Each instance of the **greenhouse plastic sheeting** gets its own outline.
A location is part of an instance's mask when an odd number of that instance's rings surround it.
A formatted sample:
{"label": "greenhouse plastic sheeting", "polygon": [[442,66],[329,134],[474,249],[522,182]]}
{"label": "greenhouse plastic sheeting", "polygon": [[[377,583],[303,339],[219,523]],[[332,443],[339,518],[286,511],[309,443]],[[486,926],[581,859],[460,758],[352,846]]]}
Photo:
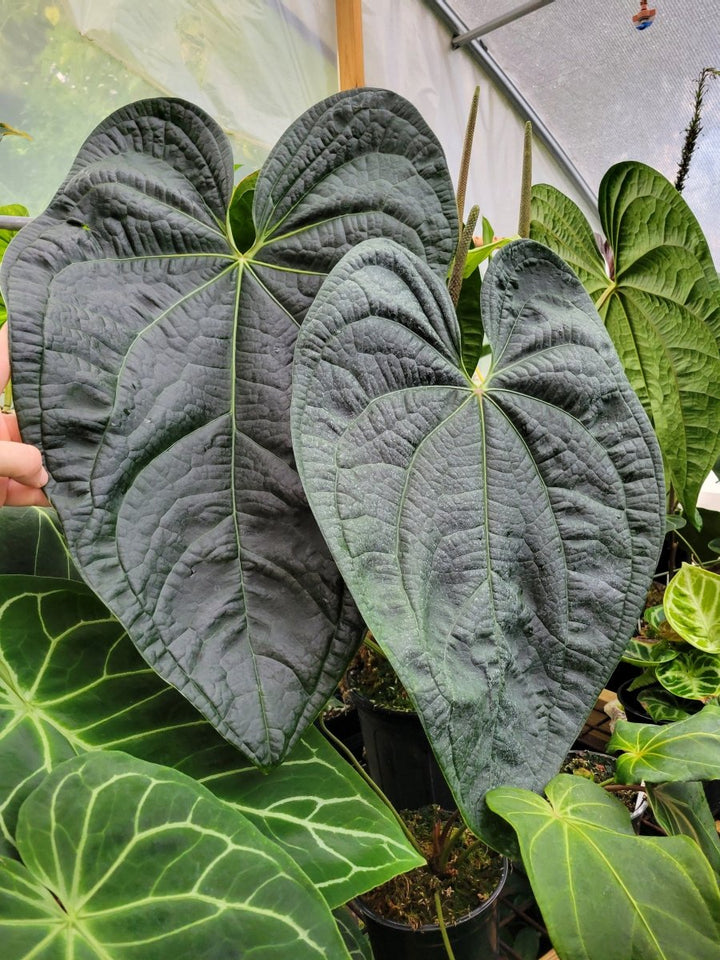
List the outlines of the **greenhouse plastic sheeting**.
{"label": "greenhouse plastic sheeting", "polygon": [[0,95],[0,119],[33,135],[33,141],[13,137],[3,140],[0,161],[0,204],[23,203],[35,214],[43,208],[68,169],[84,137],[112,110],[132,100],[155,95],[179,96],[199,104],[221,124],[232,140],[236,160],[249,171],[258,167],[283,130],[310,105],[337,90],[334,0],[145,0],[67,0],[50,4],[45,0],[0,0],[0,61],[4,67]]}

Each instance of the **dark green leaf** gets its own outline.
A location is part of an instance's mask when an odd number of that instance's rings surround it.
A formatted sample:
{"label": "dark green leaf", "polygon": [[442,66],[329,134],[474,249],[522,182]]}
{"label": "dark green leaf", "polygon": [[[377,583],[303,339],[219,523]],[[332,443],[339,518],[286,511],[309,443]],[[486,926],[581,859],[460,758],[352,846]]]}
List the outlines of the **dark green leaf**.
{"label": "dark green leaf", "polygon": [[38,507],[6,507],[0,510],[0,574],[28,574],[43,577],[57,577],[63,579],[80,579],[71,558],[54,511]]}
{"label": "dark green leaf", "polygon": [[621,783],[637,783],[642,780],[652,783],[690,780],[711,779],[718,775],[720,748],[720,707],[710,704],[692,716],[677,722],[659,726],[618,721],[608,745],[608,751],[623,751],[617,760],[616,780]]}
{"label": "dark green leaf", "polygon": [[22,805],[15,839],[24,865],[0,860],[0,929],[5,957],[16,959],[40,957],[55,960],[123,960],[132,956],[148,960],[254,957],[260,960],[349,958],[326,903],[291,858],[240,815],[189,778],[177,772],[115,752],[87,754],[68,761],[53,771]]}
{"label": "dark green leaf", "polygon": [[348,908],[344,907],[333,912],[339,929],[352,960],[374,960],[368,937],[365,932],[361,930],[357,920]]}
{"label": "dark green leaf", "polygon": [[594,299],[617,348],[629,379],[653,422],[667,467],[669,479],[688,517],[697,526],[696,502],[699,489],[717,457],[720,416],[720,285],[706,241],[692,212],[675,188],[660,174],[639,162],[624,162],[611,167],[600,184],[599,214],[615,260],[609,277],[587,221],[575,204],[554,188],[544,185],[533,186],[533,220],[530,234],[560,254],[574,269]]}
{"label": "dark green leaf", "polygon": [[661,663],[672,660],[680,654],[680,647],[666,640],[643,640],[637,637],[630,640],[622,656],[623,661],[644,668]]}
{"label": "dark green leaf", "polygon": [[260,171],[255,171],[247,176],[234,188],[228,212],[228,221],[229,233],[235,246],[239,252],[243,253],[249,250],[256,240],[255,225],[252,216],[253,199],[258,177]]}
{"label": "dark green leaf", "polygon": [[469,277],[463,280],[456,310],[458,321],[460,327],[462,360],[465,370],[470,378],[473,375],[482,351],[484,334],[481,315],[480,298],[482,285],[482,281],[479,270],[475,270]]}
{"label": "dark green leaf", "polygon": [[672,783],[648,784],[646,789],[653,813],[659,825],[670,835],[683,835],[691,837],[703,851],[717,876],[720,877],[720,838],[701,783],[690,781]]}
{"label": "dark green leaf", "polygon": [[23,231],[2,267],[12,322],[15,398],[24,438],[42,446],[51,478],[47,488],[83,576],[124,624],[148,662],[187,697],[228,738],[264,767],[284,757],[332,693],[356,645],[361,623],[307,506],[294,465],[289,428],[291,361],[298,326],[327,272],[349,247],[367,236],[389,235],[409,246],[443,276],[456,245],[456,209],[451,180],[438,142],[410,103],[386,91],[356,89],[322,101],[292,125],[269,156],[256,181],[253,208],[256,242],[241,255],[227,236],[227,211],[233,179],[231,150],[219,127],[198,108],[182,101],[150,100],[121,108],[91,134],[49,209]]}
{"label": "dark green leaf", "polygon": [[720,538],[714,538],[707,543],[707,548],[711,550],[712,552],[720,554]]}
{"label": "dark green leaf", "polygon": [[622,371],[614,349],[590,301],[572,272],[552,252],[530,241],[517,241],[495,254],[482,285],[482,317],[495,360],[483,385],[470,382],[461,364],[458,325],[446,289],[423,262],[389,241],[370,241],[347,255],[326,283],[299,335],[294,374],[293,439],[303,484],[327,541],[375,639],[387,654],[420,715],[453,792],[471,826],[481,831],[484,792],[500,782],[540,788],[558,768],[624,647],[642,607],[664,533],[664,498],[660,458],[650,425]]}
{"label": "dark green leaf", "polygon": [[668,723],[686,719],[692,715],[692,702],[677,697],[655,682],[656,676],[654,669],[652,675],[652,681],[654,685],[642,690],[638,695],[638,701],[641,706],[655,723]]}
{"label": "dark green leaf", "polygon": [[546,787],[548,802],[533,793],[503,786],[488,793],[488,806],[511,823],[518,833],[524,865],[552,941],[561,960],[678,960],[681,956],[701,960],[716,960],[720,931],[720,894],[715,876],[697,845],[687,837],[648,838],[634,834],[627,810],[599,786],[581,777],[558,775]]}
{"label": "dark green leaf", "polygon": [[666,533],[682,529],[688,524],[685,518],[675,514],[666,516]]}
{"label": "dark green leaf", "polygon": [[117,621],[84,584],[34,578],[0,576],[0,836],[12,839],[19,805],[44,774],[72,755],[94,750],[119,748],[139,758],[175,767],[207,786],[215,795],[246,815],[262,832],[282,846],[295,859],[333,907],[422,862],[403,835],[393,814],[316,730],[308,730],[283,764],[266,775],[256,769],[171,687],[164,683],[143,661]]}

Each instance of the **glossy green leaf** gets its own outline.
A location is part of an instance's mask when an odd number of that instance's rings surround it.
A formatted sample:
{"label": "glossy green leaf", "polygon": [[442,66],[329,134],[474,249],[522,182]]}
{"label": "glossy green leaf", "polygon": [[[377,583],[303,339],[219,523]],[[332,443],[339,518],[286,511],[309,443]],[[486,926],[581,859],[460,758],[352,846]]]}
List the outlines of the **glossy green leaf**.
{"label": "glossy green leaf", "polygon": [[666,640],[644,640],[636,637],[631,639],[626,647],[622,657],[623,661],[644,669],[657,664],[673,660],[680,653],[680,647],[676,644],[671,643]]}
{"label": "glossy green leaf", "polygon": [[608,744],[608,752],[623,751],[617,760],[616,780],[621,783],[637,783],[643,780],[651,783],[707,779],[714,779],[720,772],[720,707],[710,704],[694,715],[683,720],[665,725],[637,724],[619,720]]}
{"label": "glossy green leaf", "polygon": [[[0,215],[5,216],[28,216],[28,211],[24,206],[17,204],[0,206]],[[15,235],[17,231],[4,229],[0,229],[0,261],[2,261],[8,245]],[[2,296],[0,296],[0,327],[4,324],[7,318],[7,313]]]}
{"label": "glossy green leaf", "polygon": [[339,929],[352,960],[374,960],[368,936],[361,928],[349,908],[345,907],[333,912]]}
{"label": "glossy green leaf", "polygon": [[546,787],[547,801],[533,793],[509,787],[500,787],[487,794],[488,806],[511,823],[518,834],[524,865],[555,949],[561,960],[677,960],[682,956],[697,960],[716,960],[720,931],[720,893],[715,875],[697,845],[687,837],[654,838],[635,835],[626,809],[596,784],[579,777],[558,774]]}
{"label": "glossy green leaf", "polygon": [[653,685],[641,690],[638,694],[638,701],[641,706],[655,723],[669,723],[685,719],[692,715],[692,702],[677,697],[655,682],[654,670],[653,672]]}
{"label": "glossy green leaf", "polygon": [[252,214],[253,200],[259,174],[258,170],[242,178],[233,191],[228,210],[228,225],[229,235],[238,251],[245,252],[251,248],[256,240],[256,232]]}
{"label": "glossy green leaf", "polygon": [[666,617],[673,629],[687,642],[699,649],[709,653],[720,653],[720,575],[698,566],[684,563],[669,583],[663,598],[663,605]]}
{"label": "glossy green leaf", "polygon": [[463,273],[465,280],[499,249],[513,241],[519,239],[518,235],[494,239],[479,246],[471,247],[468,253]]}
{"label": "glossy green leaf", "polygon": [[326,282],[298,337],[293,384],[293,438],[300,475],[317,519],[370,630],[390,660],[417,709],[454,795],[471,826],[481,831],[484,791],[502,782],[540,789],[557,769],[621,653],[643,604],[665,530],[662,468],[652,430],[623,373],[608,335],[576,277],[552,252],[530,241],[518,241],[495,253],[482,285],[482,317],[494,359],[486,380],[479,387],[467,378],[460,356],[458,324],[446,290],[422,261],[390,241],[370,241],[348,254]]}
{"label": "glossy green leaf", "polygon": [[282,765],[266,775],[256,769],[171,687],[164,683],[143,661],[117,621],[84,584],[34,578],[0,576],[0,834],[11,840],[20,803],[44,775],[65,759],[86,751],[121,749],[140,758],[174,767],[206,785],[216,796],[235,807],[296,860],[333,907],[422,862],[403,835],[393,814],[318,732],[310,729]]}
{"label": "glossy green leaf", "polygon": [[613,165],[600,183],[599,214],[614,259],[610,276],[585,217],[576,205],[552,186],[534,185],[531,236],[549,245],[573,267],[596,303],[617,348],[628,376],[653,422],[665,460],[668,477],[688,517],[697,525],[696,503],[699,489],[718,455],[720,413],[720,284],[706,241],[696,219],[681,196],[664,177],[647,166],[633,161]]}
{"label": "glossy green leaf", "polygon": [[455,198],[442,149],[413,106],[388,91],[366,89],[344,92],[315,105],[285,132],[258,174],[252,203],[256,242],[242,254],[228,235],[227,216],[233,181],[231,149],[221,129],[196,106],[176,100],[147,100],[119,109],[90,135],[49,209],[24,230],[3,264],[2,278],[11,314],[15,399],[24,439],[42,446],[51,479],[47,487],[83,576],[125,626],[148,662],[188,697],[225,736],[263,767],[283,759],[332,693],[359,640],[360,621],[305,501],[293,461],[289,425],[291,364],[297,329],[328,271],[350,246],[369,236],[392,236],[423,257],[443,276],[457,241]]}
{"label": "glossy green leaf", "polygon": [[707,858],[716,875],[720,877],[720,838],[701,783],[695,781],[648,784],[646,788],[652,811],[659,825],[670,835],[681,835],[688,836],[696,842]]}
{"label": "glossy green leaf", "polygon": [[326,903],[288,855],[266,838],[246,819],[189,778],[175,771],[113,751],[75,757],[54,770],[22,805],[15,838],[24,865],[0,860],[0,935],[5,956],[18,960],[128,960],[132,957],[150,960],[254,957],[263,960],[349,958]]}
{"label": "glossy green leaf", "polygon": [[28,574],[44,577],[57,577],[63,579],[80,579],[59,526],[57,516],[53,510],[37,507],[5,507],[0,512],[0,574]]}
{"label": "glossy green leaf", "polygon": [[703,652],[691,647],[684,647],[672,661],[659,664],[656,671],[657,680],[669,691],[676,696],[691,700],[706,700],[720,695],[720,655]]}

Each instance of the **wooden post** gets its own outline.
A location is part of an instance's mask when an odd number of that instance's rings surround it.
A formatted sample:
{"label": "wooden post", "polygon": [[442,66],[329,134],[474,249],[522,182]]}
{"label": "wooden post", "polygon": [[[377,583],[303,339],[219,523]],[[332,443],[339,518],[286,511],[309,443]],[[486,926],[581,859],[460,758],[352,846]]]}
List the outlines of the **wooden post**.
{"label": "wooden post", "polygon": [[362,0],[336,0],[336,19],[339,85],[341,91],[365,85],[364,74],[363,37],[362,26]]}

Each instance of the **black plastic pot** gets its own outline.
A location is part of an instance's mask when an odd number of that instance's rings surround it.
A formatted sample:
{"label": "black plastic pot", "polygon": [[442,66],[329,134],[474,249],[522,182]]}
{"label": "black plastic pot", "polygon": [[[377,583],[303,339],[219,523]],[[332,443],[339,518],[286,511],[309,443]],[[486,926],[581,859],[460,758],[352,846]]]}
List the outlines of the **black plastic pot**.
{"label": "black plastic pot", "polygon": [[368,769],[371,777],[396,809],[415,809],[436,803],[445,809],[455,809],[456,804],[433,753],[424,730],[416,714],[379,707],[355,690],[351,690],[350,695],[359,717]]}
{"label": "black plastic pot", "polygon": [[[352,901],[351,907],[366,925],[375,960],[448,960],[439,925],[426,925],[416,929],[382,917],[363,904],[362,900]],[[508,875],[508,862],[504,861],[502,875],[497,887],[488,899],[465,918],[453,924],[446,925],[447,934],[456,960],[495,960],[499,957],[498,902]]]}
{"label": "black plastic pot", "polygon": [[[586,749],[579,749],[577,750],[570,750],[566,756],[564,765],[574,757],[581,757],[591,761],[599,761],[607,765],[608,772],[608,776],[614,776],[617,762],[616,758],[611,755],[597,751]],[[634,810],[629,811],[636,833],[639,826],[639,821],[648,808],[648,802],[643,793],[636,793],[637,800]]]}

